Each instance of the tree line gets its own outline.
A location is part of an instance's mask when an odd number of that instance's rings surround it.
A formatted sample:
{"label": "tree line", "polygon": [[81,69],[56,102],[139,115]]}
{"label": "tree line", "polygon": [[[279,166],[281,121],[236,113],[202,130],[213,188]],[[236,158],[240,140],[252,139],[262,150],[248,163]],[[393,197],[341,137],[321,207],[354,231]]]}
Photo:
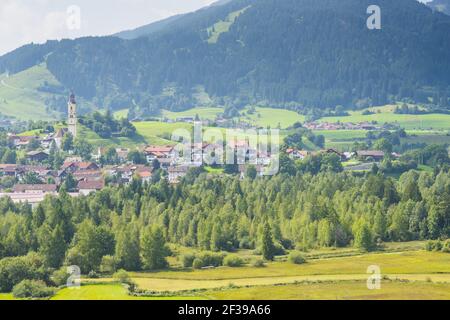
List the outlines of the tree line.
{"label": "tree line", "polygon": [[211,178],[202,173],[189,174],[179,185],[169,185],[165,179],[147,184],[135,178],[129,186],[109,187],[95,194],[74,198],[62,191],[58,197],[48,197],[34,209],[25,204],[15,204],[8,198],[0,199],[0,258],[24,256],[34,251],[41,256],[46,266],[57,269],[63,265],[79,265],[84,273],[110,267],[132,270],[152,270],[166,267],[165,257],[171,253],[164,247],[167,242],[209,251],[232,251],[245,248],[260,251],[267,245],[270,250],[269,257],[291,249],[307,250],[315,247],[354,246],[370,251],[385,241],[402,241],[446,238],[450,236],[450,174],[447,169],[436,173],[408,171],[397,181],[378,173],[369,173],[363,177],[347,173],[320,172],[316,175],[297,173],[293,176],[282,174],[269,178],[248,177],[241,181],[238,177]]}

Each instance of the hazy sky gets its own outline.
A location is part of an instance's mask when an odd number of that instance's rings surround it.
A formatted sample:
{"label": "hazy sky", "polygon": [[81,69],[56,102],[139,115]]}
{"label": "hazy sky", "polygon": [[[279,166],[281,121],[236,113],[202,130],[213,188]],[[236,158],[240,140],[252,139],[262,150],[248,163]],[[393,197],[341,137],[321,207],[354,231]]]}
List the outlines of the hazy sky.
{"label": "hazy sky", "polygon": [[177,14],[193,11],[216,1],[214,0],[0,0],[0,55],[30,42],[41,43],[51,39],[72,38],[89,35],[106,35],[133,28]]}

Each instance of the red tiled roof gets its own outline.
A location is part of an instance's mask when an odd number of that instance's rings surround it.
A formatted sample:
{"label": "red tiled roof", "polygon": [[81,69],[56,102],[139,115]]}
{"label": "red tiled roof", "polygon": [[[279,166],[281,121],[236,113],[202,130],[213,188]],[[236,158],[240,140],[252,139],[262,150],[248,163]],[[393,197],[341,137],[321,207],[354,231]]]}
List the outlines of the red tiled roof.
{"label": "red tiled roof", "polygon": [[77,176],[95,176],[100,175],[103,173],[99,170],[86,170],[82,171],[77,171],[72,175]]}
{"label": "red tiled roof", "polygon": [[170,153],[175,148],[171,146],[149,146],[144,149],[144,151],[147,153]]}
{"label": "red tiled roof", "polygon": [[104,188],[105,184],[103,180],[99,180],[101,181],[80,181],[78,184],[78,189],[81,190],[100,190]]}
{"label": "red tiled roof", "polygon": [[80,163],[76,163],[76,165],[79,169],[84,170],[86,170],[92,167],[94,168],[98,168],[98,167],[95,163],[91,162],[78,162]]}
{"label": "red tiled roof", "polygon": [[62,169],[64,170],[72,166],[74,166],[79,169],[82,170],[87,170],[91,168],[93,168],[95,169],[99,167],[93,162],[64,162]]}
{"label": "red tiled roof", "polygon": [[138,175],[142,178],[148,178],[152,176],[152,173],[149,171],[140,171],[142,172],[137,172]]}
{"label": "red tiled roof", "polygon": [[23,193],[27,191],[33,191],[52,192],[56,192],[57,190],[57,186],[53,184],[44,184],[30,185],[26,185],[16,184],[13,189],[14,193]]}

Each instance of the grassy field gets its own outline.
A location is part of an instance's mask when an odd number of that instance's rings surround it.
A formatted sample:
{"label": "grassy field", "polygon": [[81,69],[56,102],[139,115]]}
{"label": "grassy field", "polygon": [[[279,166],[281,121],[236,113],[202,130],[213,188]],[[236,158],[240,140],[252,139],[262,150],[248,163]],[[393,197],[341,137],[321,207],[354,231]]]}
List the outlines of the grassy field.
{"label": "grassy field", "polygon": [[281,300],[381,300],[386,299],[393,300],[446,300],[450,299],[450,284],[421,283],[393,282],[383,282],[380,290],[368,290],[365,281],[344,281],[338,282],[309,283],[281,286],[271,286],[247,288],[233,289],[222,291],[208,292],[204,294],[211,299],[256,300],[272,300],[274,296]]}
{"label": "grassy field", "polygon": [[[265,128],[267,127],[284,129],[290,127],[296,122],[305,122],[305,117],[293,111],[281,109],[267,108],[256,107],[253,114],[248,113],[249,109],[247,108],[242,111],[241,112],[239,117],[234,118],[234,120],[239,121],[247,122],[257,127],[261,127]],[[184,117],[195,117],[197,114],[201,120],[213,120],[220,114],[224,112],[223,108],[194,108],[181,112],[177,112],[163,111],[162,116],[169,119],[173,120]]]}
{"label": "grassy field", "polygon": [[51,300],[164,300],[192,300],[199,299],[199,297],[178,297],[176,296],[167,298],[153,297],[135,297],[128,295],[128,290],[119,284],[98,284],[96,285],[92,285],[82,286],[79,288],[66,288],[59,291]]}
{"label": "grassy field", "polygon": [[[125,287],[116,283],[113,278],[91,279],[83,279],[83,286],[78,289],[63,288],[51,299],[58,300],[88,300],[175,299],[179,300],[198,299],[260,299],[264,300],[279,299],[346,299],[450,299],[450,253],[430,252],[420,250],[424,242],[411,242],[409,243],[390,243],[385,245],[384,251],[373,253],[362,253],[352,248],[313,250],[305,254],[308,260],[306,264],[297,265],[284,261],[286,257],[278,257],[278,261],[269,263],[264,267],[245,266],[238,268],[222,267],[204,270],[182,269],[176,259],[171,258],[170,262],[172,267],[170,271],[130,273],[132,279],[141,290],[160,293],[150,297],[135,297],[129,296]],[[382,277],[380,290],[371,290],[367,289],[368,267],[374,265],[380,267]],[[243,250],[236,253],[250,261],[256,258],[250,250]],[[194,249],[176,246],[172,249],[178,254],[190,252]],[[11,294],[0,294],[0,300],[8,300],[13,298]]]}
{"label": "grassy field", "polygon": [[226,19],[222,21],[222,20],[216,23],[211,27],[207,29],[208,34],[209,38],[207,42],[210,44],[216,44],[221,34],[228,32],[233,23],[234,23],[239,16],[247,10],[250,6],[237,11],[233,12],[228,15]]}
{"label": "grassy field", "polygon": [[[50,300],[197,300],[202,299],[202,297],[188,296],[158,297],[138,297],[130,296],[127,289],[123,285],[115,283],[109,284],[96,284],[86,285],[76,288],[65,288],[58,291]],[[0,300],[15,300],[12,294],[0,294]]]}
{"label": "grassy field", "polygon": [[119,120],[123,118],[127,118],[128,116],[129,109],[121,109],[123,110],[119,110],[113,113],[114,117],[114,118]]}
{"label": "grassy field", "polygon": [[265,127],[278,128],[285,129],[291,126],[297,122],[305,122],[305,117],[293,111],[281,109],[267,108],[255,107],[255,113],[251,114],[248,114],[248,109],[246,109],[241,112],[241,116],[238,120],[248,122],[258,127]]}
{"label": "grassy field", "polygon": [[318,120],[321,122],[328,122],[332,123],[339,122],[351,122],[355,123],[376,121],[380,124],[389,123],[397,124],[401,127],[408,130],[446,130],[450,129],[450,115],[438,114],[412,115],[393,114],[394,105],[375,108],[368,108],[376,114],[368,115],[362,115],[362,111],[351,111],[349,116],[339,117],[325,117]]}
{"label": "grassy field", "polygon": [[193,108],[186,111],[180,112],[173,112],[165,110],[162,111],[162,117],[167,119],[176,120],[177,118],[188,117],[195,117],[197,114],[201,120],[214,120],[219,114],[223,113],[223,109],[221,108]]}
{"label": "grassy field", "polygon": [[104,139],[99,136],[98,134],[91,130],[86,127],[79,125],[79,129],[78,136],[79,138],[84,139],[88,141],[95,147],[119,146],[121,147],[134,148],[138,146],[146,144],[146,141],[142,136],[138,135],[132,139],[124,137]]}
{"label": "grassy field", "polygon": [[[354,142],[364,140],[367,135],[367,131],[363,130],[317,130],[313,132],[318,135],[323,135],[325,138],[327,148],[335,148],[341,151],[350,151]],[[436,144],[450,144],[450,136],[447,131],[425,130],[406,130],[408,137],[402,139],[401,143],[419,144],[417,143]]]}
{"label": "grassy field", "polygon": [[192,128],[192,125],[188,123],[173,123],[155,122],[149,121],[147,122],[135,122],[134,125],[137,129],[137,133],[142,137],[143,137],[148,144],[161,145],[172,145],[175,143],[170,140],[173,132],[178,129],[184,129],[191,132]]}
{"label": "grassy field", "polygon": [[6,74],[0,75],[0,112],[6,115],[16,117],[22,120],[53,120],[59,118],[59,114],[46,112],[45,104],[45,100],[53,95],[39,91],[38,88],[46,82],[52,85],[58,85],[57,81],[47,69],[45,65],[42,64],[8,77]]}
{"label": "grassy field", "polygon": [[419,251],[408,251],[406,252],[380,253],[374,253],[355,256],[311,260],[307,263],[303,265],[298,265],[282,262],[275,262],[267,264],[264,268],[245,267],[239,268],[229,268],[225,267],[208,270],[180,271],[168,271],[153,273],[133,273],[131,277],[136,278],[178,279],[185,280],[226,280],[256,278],[273,277],[311,276],[320,275],[358,275],[365,274],[368,266],[373,265],[378,265],[381,267],[383,274],[391,275],[402,274],[417,274],[424,275],[450,273],[450,255],[442,253]]}

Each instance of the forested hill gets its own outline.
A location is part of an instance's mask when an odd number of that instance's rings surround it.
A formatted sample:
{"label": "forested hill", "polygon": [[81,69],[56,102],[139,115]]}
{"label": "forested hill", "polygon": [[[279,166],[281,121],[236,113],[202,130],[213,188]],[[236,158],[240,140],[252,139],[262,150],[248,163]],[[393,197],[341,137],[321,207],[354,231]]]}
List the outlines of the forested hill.
{"label": "forested hill", "polygon": [[[48,68],[63,85],[100,106],[115,108],[127,106],[134,100],[145,113],[153,113],[162,108],[177,110],[190,108],[194,105],[213,104],[238,107],[251,103],[296,109],[334,107],[338,105],[349,107],[385,103],[392,99],[408,97],[417,101],[425,101],[438,91],[445,94],[450,85],[450,17],[432,10],[426,6],[413,0],[233,0],[188,14],[150,28],[151,32],[145,36],[129,40],[114,37],[84,38],[72,41],[52,42],[43,46],[29,45],[0,58],[0,71],[16,72],[46,60]],[[378,3],[382,10],[382,30],[367,30],[367,6]]]}

